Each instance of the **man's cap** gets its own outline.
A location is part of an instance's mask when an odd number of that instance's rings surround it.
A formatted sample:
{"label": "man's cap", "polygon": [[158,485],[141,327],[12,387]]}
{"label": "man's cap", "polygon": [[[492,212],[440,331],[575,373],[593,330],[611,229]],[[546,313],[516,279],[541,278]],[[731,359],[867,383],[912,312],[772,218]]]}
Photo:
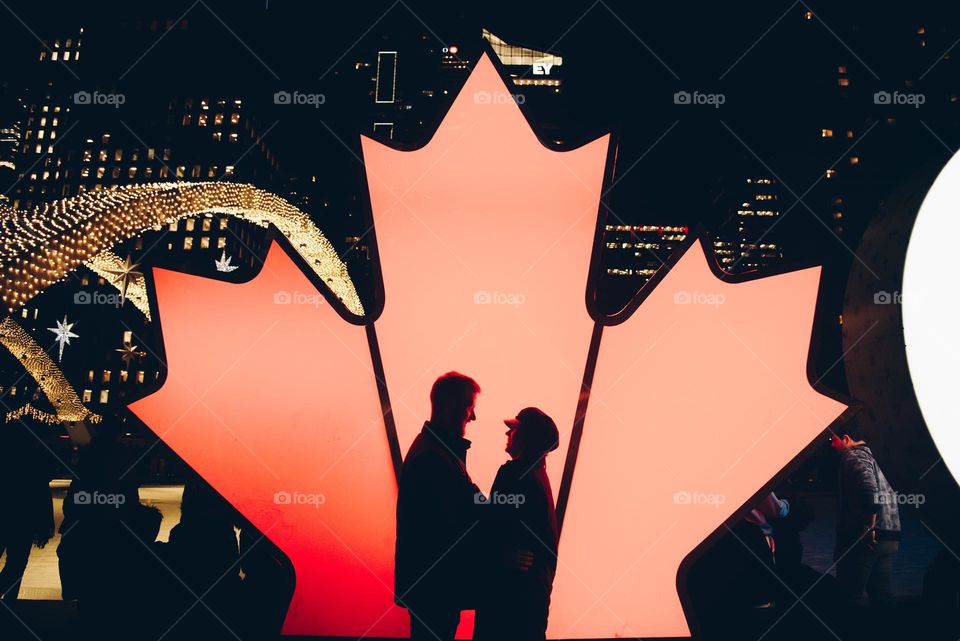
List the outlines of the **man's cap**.
{"label": "man's cap", "polygon": [[545,452],[554,451],[559,445],[559,431],[553,419],[536,407],[528,407],[521,410],[514,419],[505,419],[504,423],[509,427],[524,431],[530,439],[531,445]]}

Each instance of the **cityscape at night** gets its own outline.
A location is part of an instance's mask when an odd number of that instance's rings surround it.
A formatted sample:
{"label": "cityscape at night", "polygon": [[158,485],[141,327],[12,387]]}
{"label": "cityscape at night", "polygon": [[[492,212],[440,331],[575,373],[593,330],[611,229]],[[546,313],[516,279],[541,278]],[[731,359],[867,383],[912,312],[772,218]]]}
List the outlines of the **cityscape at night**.
{"label": "cityscape at night", "polygon": [[960,354],[951,319],[960,309],[947,277],[960,190],[959,7],[932,2],[627,3],[347,3],[199,0],[125,3],[0,3],[0,298],[0,477],[7,501],[0,514],[0,627],[4,639],[533,639],[956,639],[960,632],[960,454],[952,366]]}

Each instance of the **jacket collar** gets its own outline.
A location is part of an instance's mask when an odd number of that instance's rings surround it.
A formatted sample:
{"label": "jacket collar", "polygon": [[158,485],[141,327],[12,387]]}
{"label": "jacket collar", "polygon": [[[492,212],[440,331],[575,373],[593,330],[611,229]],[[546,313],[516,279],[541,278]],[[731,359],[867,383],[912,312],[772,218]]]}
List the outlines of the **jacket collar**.
{"label": "jacket collar", "polygon": [[450,435],[433,429],[429,421],[426,421],[423,426],[422,433],[437,441],[446,449],[462,461],[465,459],[467,450],[471,447],[471,441],[457,435]]}

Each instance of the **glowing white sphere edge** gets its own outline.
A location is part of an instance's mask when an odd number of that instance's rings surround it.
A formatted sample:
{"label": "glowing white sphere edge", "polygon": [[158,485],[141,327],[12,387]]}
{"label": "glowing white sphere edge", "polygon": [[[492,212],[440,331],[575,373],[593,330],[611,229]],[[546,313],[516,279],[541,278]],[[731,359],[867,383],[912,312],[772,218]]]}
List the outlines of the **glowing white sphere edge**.
{"label": "glowing white sphere edge", "polygon": [[927,427],[944,461],[954,478],[960,482],[960,377],[956,374],[960,360],[960,289],[957,285],[957,259],[954,244],[960,237],[960,154],[955,154],[938,175],[923,201],[916,218],[909,242],[905,261],[901,303],[907,361],[917,400]]}

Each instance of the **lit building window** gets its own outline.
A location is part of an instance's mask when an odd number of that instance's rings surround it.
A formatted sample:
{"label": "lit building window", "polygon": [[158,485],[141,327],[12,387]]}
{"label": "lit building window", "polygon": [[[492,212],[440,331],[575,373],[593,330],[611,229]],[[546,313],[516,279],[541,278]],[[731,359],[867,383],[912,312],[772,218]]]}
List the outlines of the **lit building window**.
{"label": "lit building window", "polygon": [[229,141],[232,142],[237,142],[238,140],[238,134],[235,132],[233,132],[229,134]]}
{"label": "lit building window", "polygon": [[184,240],[183,245],[183,249],[186,250],[191,250],[193,246],[193,238],[191,237],[185,237]]}
{"label": "lit building window", "polygon": [[859,164],[859,157],[857,156],[851,156],[849,160],[849,161],[851,165],[855,165]]}
{"label": "lit building window", "polygon": [[223,230],[227,229],[228,221],[229,220],[225,217],[219,219],[219,230]]}
{"label": "lit building window", "polygon": [[821,132],[821,137],[826,138],[832,137],[833,135],[833,130],[831,129],[822,129]]}
{"label": "lit building window", "polygon": [[82,402],[87,403],[91,402],[92,398],[92,390],[88,389],[84,389],[83,392],[82,398]]}
{"label": "lit building window", "polygon": [[122,342],[127,343],[133,342],[132,341],[132,331],[127,330],[123,332],[122,337]]}
{"label": "lit building window", "polygon": [[111,379],[111,371],[109,370],[103,370],[102,375],[102,382],[105,383],[109,383]]}
{"label": "lit building window", "polygon": [[225,248],[226,244],[226,238],[224,237],[218,237],[217,239],[216,248],[221,249]]}
{"label": "lit building window", "polygon": [[109,397],[109,389],[104,389],[100,391],[99,397],[99,401],[102,405],[108,403]]}
{"label": "lit building window", "polygon": [[204,127],[207,126],[207,114],[199,114],[198,117],[197,122],[198,126]]}
{"label": "lit building window", "polygon": [[214,125],[221,125],[223,122],[224,118],[223,114],[219,113],[214,116]]}
{"label": "lit building window", "polygon": [[185,225],[186,231],[190,231],[190,232],[194,231],[195,227],[195,219],[191,218],[188,218]]}
{"label": "lit building window", "polygon": [[204,217],[202,221],[202,231],[206,232],[211,230],[211,226],[212,221],[210,218]]}
{"label": "lit building window", "polygon": [[836,170],[834,169],[830,169],[826,170],[826,178],[831,178],[835,176],[836,174]]}
{"label": "lit building window", "polygon": [[209,249],[210,245],[210,237],[208,236],[202,236],[200,240],[200,247],[203,249]]}
{"label": "lit building window", "polygon": [[143,370],[139,370],[137,373],[136,377],[137,383],[143,383],[145,378]]}
{"label": "lit building window", "polygon": [[240,114],[238,113],[232,113],[230,117],[230,123],[234,125],[238,124],[240,120]]}
{"label": "lit building window", "polygon": [[118,162],[122,161],[123,155],[123,150],[121,149],[116,149],[114,155],[114,161]]}
{"label": "lit building window", "polygon": [[375,90],[375,103],[394,103],[396,98],[397,51],[379,51],[377,58],[377,66]]}
{"label": "lit building window", "polygon": [[191,114],[184,114],[184,115],[182,119],[182,126],[188,126],[191,124],[192,116]]}

